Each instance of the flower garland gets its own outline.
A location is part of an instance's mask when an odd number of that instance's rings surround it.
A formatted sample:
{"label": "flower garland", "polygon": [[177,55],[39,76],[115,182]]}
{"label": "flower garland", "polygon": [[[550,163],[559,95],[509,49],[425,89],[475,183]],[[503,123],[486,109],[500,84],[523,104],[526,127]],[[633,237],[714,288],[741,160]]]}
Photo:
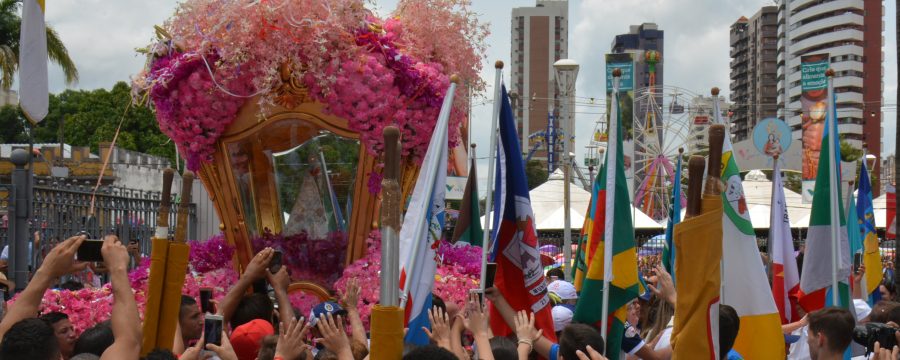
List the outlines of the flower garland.
{"label": "flower garland", "polygon": [[[381,131],[387,125],[398,125],[404,138],[403,155],[419,162],[426,151],[442,100],[449,85],[447,74],[455,73],[476,92],[485,89],[479,74],[485,50],[486,25],[479,22],[468,0],[401,0],[395,13],[383,21],[366,9],[362,0],[313,0],[241,2],[223,2],[216,0],[189,0],[180,4],[175,14],[157,32],[161,42],[152,45],[145,51],[149,56],[146,67],[132,82],[135,98],[149,98],[156,108],[160,129],[174,140],[190,169],[195,170],[215,152],[214,144],[248,98],[256,98],[263,111],[275,106],[276,90],[284,83],[279,70],[283,64],[291,64],[295,79],[307,87],[310,96],[325,105],[325,111],[348,120],[349,127],[361,134],[361,141],[372,154],[379,154],[383,148]],[[465,115],[467,96],[456,96],[449,131],[450,146],[455,146],[460,124]]]}
{"label": "flower garland", "polygon": [[330,232],[325,239],[311,239],[305,231],[286,236],[272,233],[270,229],[266,228],[261,236],[251,239],[251,245],[256,253],[267,247],[283,251],[283,264],[287,266],[292,278],[298,280],[310,281],[327,286],[337,280],[342,272],[348,242],[346,233],[339,231]]}
{"label": "flower garland", "polygon": [[[456,249],[444,249],[443,261],[439,263],[436,271],[433,292],[439,296],[446,302],[452,302],[462,307],[466,300],[470,289],[477,288],[480,280],[480,265],[473,267],[469,259],[472,253],[482,251],[476,246],[469,246]],[[357,305],[364,324],[368,326],[372,308],[378,301],[380,285],[381,253],[381,235],[379,230],[372,230],[367,239],[367,250],[366,255],[345,268],[342,276],[335,284],[335,288],[339,293],[344,291],[350,279],[356,278],[360,284],[367,284],[360,289],[360,299]],[[469,270],[478,269],[474,273]],[[477,262],[480,264],[480,254]],[[462,261],[457,263],[451,261]]]}

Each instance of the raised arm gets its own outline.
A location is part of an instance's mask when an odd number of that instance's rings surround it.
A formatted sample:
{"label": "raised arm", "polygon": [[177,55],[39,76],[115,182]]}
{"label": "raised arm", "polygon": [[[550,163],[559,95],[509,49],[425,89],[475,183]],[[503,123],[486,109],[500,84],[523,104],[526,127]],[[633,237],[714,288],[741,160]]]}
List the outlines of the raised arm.
{"label": "raised arm", "polygon": [[0,323],[0,340],[13,324],[25,319],[36,317],[38,313],[42,298],[46,290],[61,276],[74,272],[83,270],[88,264],[75,262],[74,256],[78,248],[86,238],[85,236],[75,236],[64,241],[52,249],[36,272],[31,281],[20,295],[17,301],[9,308],[9,312]]}
{"label": "raised arm", "polygon": [[109,270],[114,300],[111,318],[111,327],[116,341],[103,353],[101,359],[136,359],[139,355],[142,341],[141,322],[133,292],[127,274],[129,256],[126,248],[115,235],[109,235],[104,238],[104,242],[101,250],[106,266]]}
{"label": "raised arm", "polygon": [[351,331],[352,341],[367,347],[367,335],[358,310],[358,305],[360,290],[357,279],[353,278],[348,281],[346,290],[342,297],[342,304],[347,312],[347,317],[351,327]]}
{"label": "raised arm", "polygon": [[270,261],[273,255],[274,250],[270,248],[265,248],[257,254],[248,264],[242,276],[222,300],[218,309],[219,315],[222,315],[225,323],[229,322],[241,299],[255,281],[264,278]]}
{"label": "raised arm", "polygon": [[280,321],[286,323],[295,316],[288,294],[288,288],[290,284],[290,277],[286,266],[282,266],[277,273],[273,274],[266,270],[265,275],[274,290],[275,295],[278,305]]}
{"label": "raised arm", "polygon": [[465,327],[473,334],[479,360],[494,360],[489,341],[487,315],[483,306],[477,294],[471,294],[467,306],[467,317],[465,321]]}

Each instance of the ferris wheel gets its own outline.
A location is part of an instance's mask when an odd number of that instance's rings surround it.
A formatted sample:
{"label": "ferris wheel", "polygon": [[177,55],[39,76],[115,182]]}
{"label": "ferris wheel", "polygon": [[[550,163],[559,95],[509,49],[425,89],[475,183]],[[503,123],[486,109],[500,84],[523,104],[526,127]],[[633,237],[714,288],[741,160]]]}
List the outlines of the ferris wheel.
{"label": "ferris wheel", "polygon": [[[633,148],[633,172],[634,206],[658,222],[667,219],[672,201],[672,195],[677,160],[680,155],[685,160],[692,154],[705,153],[707,146],[703,136],[706,127],[713,120],[711,106],[704,106],[696,94],[678,87],[658,85],[635,89],[632,130]],[[686,182],[682,180],[682,186],[686,189]],[[684,206],[683,194],[680,200]]]}

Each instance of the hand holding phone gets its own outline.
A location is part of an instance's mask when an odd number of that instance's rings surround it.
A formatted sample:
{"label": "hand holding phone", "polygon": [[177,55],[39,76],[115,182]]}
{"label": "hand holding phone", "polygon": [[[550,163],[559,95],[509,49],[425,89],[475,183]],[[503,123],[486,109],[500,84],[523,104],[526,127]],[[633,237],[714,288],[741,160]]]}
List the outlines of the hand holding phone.
{"label": "hand holding phone", "polygon": [[204,338],[205,344],[213,344],[217,346],[221,346],[221,340],[223,328],[223,317],[220,315],[206,315],[204,322]]}
{"label": "hand holding phone", "polygon": [[496,273],[497,267],[497,263],[487,263],[486,266],[485,282],[484,287],[485,289],[490,288],[494,286],[494,280]]}
{"label": "hand holding phone", "polygon": [[277,273],[281,268],[283,264],[283,252],[280,250],[275,250],[269,264],[269,272],[273,274]]}

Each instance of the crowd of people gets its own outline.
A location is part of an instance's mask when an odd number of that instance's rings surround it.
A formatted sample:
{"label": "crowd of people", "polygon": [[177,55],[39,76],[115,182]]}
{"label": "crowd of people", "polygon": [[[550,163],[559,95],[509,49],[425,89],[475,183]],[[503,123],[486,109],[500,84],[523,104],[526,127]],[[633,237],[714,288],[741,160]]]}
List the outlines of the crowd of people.
{"label": "crowd of people", "polygon": [[[315,306],[309,314],[300,314],[291,306],[288,294],[290,279],[285,266],[273,274],[268,266],[275,252],[269,247],[256,254],[224,298],[214,306],[214,314],[204,314],[197,299],[187,295],[182,296],[177,329],[171,348],[154,349],[141,357],[142,335],[141,319],[127,275],[131,256],[127,247],[114,236],[105,236],[101,252],[102,264],[111,283],[114,300],[110,320],[97,324],[78,335],[65,312],[43,313],[40,307],[42,296],[47,289],[60,286],[65,276],[85,270],[89,264],[76,261],[75,253],[86,237],[76,236],[59,243],[46,255],[27,286],[4,313],[0,326],[0,360],[15,359],[121,359],[326,360],[363,360],[369,357],[370,338],[358,311],[360,285],[352,279],[337,301],[326,301]],[[526,360],[538,357],[553,360],[604,360],[602,353],[618,353],[622,359],[669,359],[672,355],[672,333],[677,295],[671,276],[658,264],[646,279],[648,291],[628,305],[628,314],[620,349],[606,349],[603,337],[595,324],[582,324],[572,321],[579,294],[560,269],[552,269],[546,273],[547,287],[552,304],[553,329],[536,329],[534,313],[514,310],[496,288],[485,289],[483,298],[473,292],[463,308],[434,296],[429,316],[431,327],[425,330],[432,343],[424,346],[405,346],[403,359],[453,360],[468,359]],[[854,345],[854,329],[864,324],[883,324],[888,329],[896,329],[900,323],[900,303],[896,302],[893,288],[886,284],[881,301],[871,308],[859,298],[854,301],[855,314],[843,308],[830,307],[807,314],[800,321],[782,326],[789,359],[839,359],[848,351],[867,359],[899,359],[900,349],[896,347],[883,349],[877,341],[866,356],[866,344]],[[740,317],[729,305],[719,305],[719,352],[721,359],[741,359],[732,348],[740,327]],[[513,332],[511,336],[493,336],[486,306],[488,301]],[[204,333],[204,318],[211,315],[221,316],[225,325],[218,336]],[[267,282],[269,291],[249,292],[261,281]],[[862,266],[854,278],[858,282],[866,270]],[[900,344],[900,332],[887,331]],[[204,340],[219,337],[218,345]],[[544,336],[551,330],[555,336]]]}

